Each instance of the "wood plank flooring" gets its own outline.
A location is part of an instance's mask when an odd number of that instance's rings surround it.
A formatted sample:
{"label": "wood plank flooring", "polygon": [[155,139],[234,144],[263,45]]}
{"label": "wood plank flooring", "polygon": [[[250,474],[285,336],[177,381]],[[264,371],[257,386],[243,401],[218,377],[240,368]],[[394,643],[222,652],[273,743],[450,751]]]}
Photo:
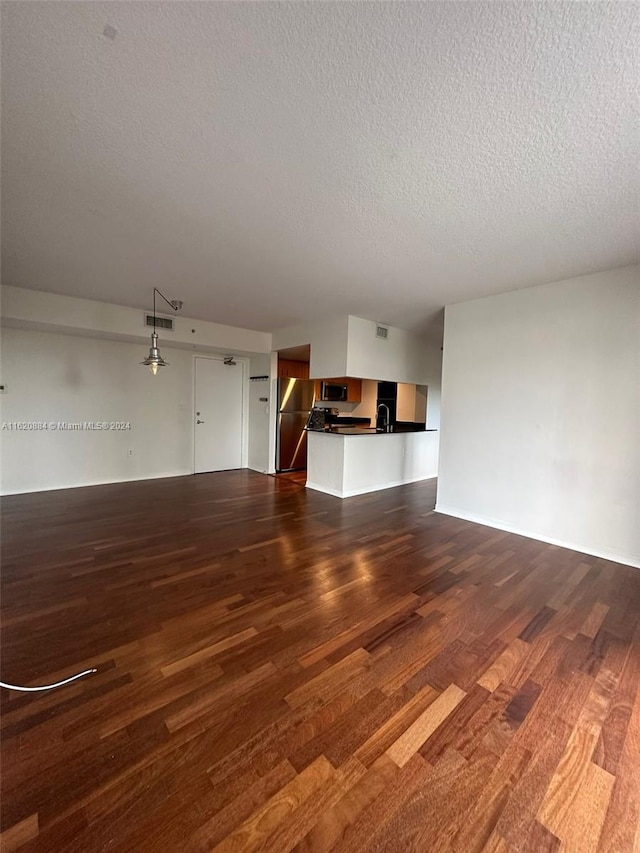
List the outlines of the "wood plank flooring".
{"label": "wood plank flooring", "polygon": [[244,851],[387,851],[631,853],[640,851],[640,571],[434,513],[435,480],[341,501],[303,488],[294,480],[241,471],[10,497],[3,500],[2,680],[25,684],[47,683],[96,664],[97,674],[47,694],[2,693],[2,852]]}

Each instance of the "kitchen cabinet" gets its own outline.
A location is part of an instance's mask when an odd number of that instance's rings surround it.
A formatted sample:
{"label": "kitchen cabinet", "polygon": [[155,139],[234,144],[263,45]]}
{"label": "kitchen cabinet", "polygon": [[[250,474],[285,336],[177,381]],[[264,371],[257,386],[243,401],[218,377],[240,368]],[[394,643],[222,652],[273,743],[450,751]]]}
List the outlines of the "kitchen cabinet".
{"label": "kitchen cabinet", "polygon": [[348,388],[347,389],[347,402],[360,403],[362,398],[362,380],[360,379],[347,378],[346,380]]}
{"label": "kitchen cabinet", "polygon": [[427,390],[427,386],[419,386],[407,383],[398,383],[397,392],[397,420],[403,422],[422,423],[426,423]]}
{"label": "kitchen cabinet", "polygon": [[337,384],[347,385],[347,400],[344,402],[355,403],[360,403],[362,398],[362,380],[360,379],[345,377],[331,378],[315,381],[315,393],[317,402],[322,405],[321,394],[321,384],[323,381]]}
{"label": "kitchen cabinet", "polygon": [[417,420],[416,415],[416,386],[411,384],[403,383],[398,383],[397,390],[397,420],[405,422],[414,422]]}
{"label": "kitchen cabinet", "polygon": [[278,378],[286,378],[309,379],[309,363],[278,358]]}

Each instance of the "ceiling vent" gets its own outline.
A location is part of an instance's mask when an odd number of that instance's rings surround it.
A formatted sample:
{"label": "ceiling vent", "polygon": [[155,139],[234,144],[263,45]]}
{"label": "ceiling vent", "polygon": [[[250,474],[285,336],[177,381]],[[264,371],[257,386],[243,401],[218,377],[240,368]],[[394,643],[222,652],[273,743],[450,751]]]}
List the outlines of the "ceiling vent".
{"label": "ceiling vent", "polygon": [[380,339],[387,340],[388,338],[388,328],[384,326],[380,325],[376,325],[376,337]]}
{"label": "ceiling vent", "polygon": [[[167,331],[174,331],[174,317],[164,317],[156,315],[155,322],[155,328]],[[154,327],[154,321],[153,314],[145,314],[145,325],[148,327]]]}

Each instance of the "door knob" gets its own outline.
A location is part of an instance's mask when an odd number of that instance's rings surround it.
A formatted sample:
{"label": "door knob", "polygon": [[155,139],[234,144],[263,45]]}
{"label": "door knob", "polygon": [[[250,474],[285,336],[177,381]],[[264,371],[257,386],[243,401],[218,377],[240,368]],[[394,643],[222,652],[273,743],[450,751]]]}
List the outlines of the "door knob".
{"label": "door knob", "polygon": [[205,423],[203,422],[205,421],[198,419],[196,420],[197,424]]}

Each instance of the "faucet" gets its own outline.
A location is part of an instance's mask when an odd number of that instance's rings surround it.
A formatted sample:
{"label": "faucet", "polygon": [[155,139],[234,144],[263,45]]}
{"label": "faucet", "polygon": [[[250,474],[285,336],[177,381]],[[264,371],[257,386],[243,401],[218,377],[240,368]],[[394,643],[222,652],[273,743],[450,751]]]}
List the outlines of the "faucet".
{"label": "faucet", "polygon": [[382,408],[385,410],[386,414],[383,424],[385,433],[390,431],[390,414],[389,409],[387,405],[382,403],[377,406],[377,419],[380,415],[380,409]]}

